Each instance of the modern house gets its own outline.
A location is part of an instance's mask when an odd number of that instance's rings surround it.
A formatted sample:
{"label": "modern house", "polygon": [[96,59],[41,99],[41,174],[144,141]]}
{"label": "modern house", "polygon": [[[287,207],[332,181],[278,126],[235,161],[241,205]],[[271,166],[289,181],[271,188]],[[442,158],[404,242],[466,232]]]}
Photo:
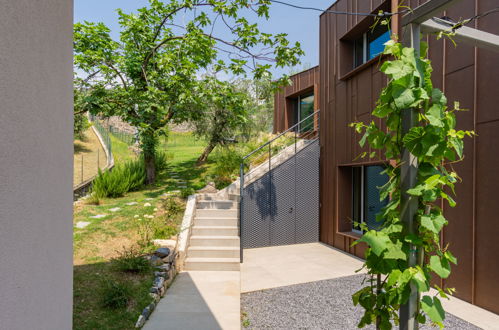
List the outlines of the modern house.
{"label": "modern house", "polygon": [[[376,228],[375,215],[383,205],[376,188],[388,179],[379,173],[384,160],[380,155],[369,160],[358,157],[364,150],[358,144],[360,137],[347,124],[356,121],[369,122],[374,120],[383,125],[381,121],[371,115],[377,98],[388,79],[378,70],[384,58],[380,54],[384,44],[390,37],[389,29],[380,25],[373,30],[374,17],[337,15],[325,11],[320,17],[320,55],[319,66],[292,76],[293,84],[275,95],[275,111],[274,126],[275,132],[283,132],[310,112],[309,107],[320,111],[320,241],[362,258],[365,247],[358,245],[352,247],[352,243],[363,233],[354,226],[351,219],[364,222],[371,228]],[[457,288],[455,296],[499,314],[499,287],[496,282],[499,277],[499,248],[496,241],[499,236],[499,204],[495,195],[499,186],[499,112],[497,108],[499,101],[499,54],[462,44],[454,46],[451,41],[424,36],[429,45],[429,57],[432,61],[434,85],[443,90],[451,105],[456,100],[469,111],[457,114],[458,129],[475,130],[477,137],[465,140],[465,160],[452,166],[462,178],[456,189],[457,208],[442,204],[449,225],[443,230],[441,240],[443,245],[447,244],[459,260],[450,277],[438,285]],[[398,0],[338,0],[328,9],[345,12],[397,12]],[[468,18],[496,7],[497,0],[458,1],[458,3],[441,15],[455,19]],[[498,15],[490,15],[473,21],[468,26],[499,35]],[[404,34],[398,16],[393,16],[390,29],[400,37]],[[414,8],[427,1],[410,0],[404,4]]]}

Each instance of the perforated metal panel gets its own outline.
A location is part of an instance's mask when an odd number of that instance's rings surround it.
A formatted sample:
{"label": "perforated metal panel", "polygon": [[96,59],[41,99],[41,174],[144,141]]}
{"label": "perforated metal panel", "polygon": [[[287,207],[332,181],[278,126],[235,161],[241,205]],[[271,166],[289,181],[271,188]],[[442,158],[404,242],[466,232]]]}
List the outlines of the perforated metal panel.
{"label": "perforated metal panel", "polygon": [[313,242],[318,242],[319,236],[319,140],[307,141],[305,146],[279,165],[273,163],[270,171],[254,182],[245,186],[242,193],[241,212],[241,239],[243,248],[251,248]]}
{"label": "perforated metal panel", "polygon": [[319,240],[319,156],[320,152],[319,142],[317,139],[296,154],[296,185],[297,189],[296,198],[296,238],[295,243],[302,243],[315,242]]}
{"label": "perforated metal panel", "polygon": [[242,244],[244,248],[253,248],[257,247],[270,246],[270,199],[271,201],[270,194],[271,190],[269,186],[271,181],[269,172],[262,177],[244,188],[241,205],[242,211],[241,213],[243,221],[241,221]]}

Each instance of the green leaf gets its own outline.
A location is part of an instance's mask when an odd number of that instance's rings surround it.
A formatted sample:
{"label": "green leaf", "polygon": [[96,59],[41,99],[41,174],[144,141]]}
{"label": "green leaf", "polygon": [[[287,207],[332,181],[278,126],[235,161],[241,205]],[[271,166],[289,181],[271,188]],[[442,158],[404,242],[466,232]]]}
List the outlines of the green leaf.
{"label": "green leaf", "polygon": [[417,270],[414,274],[412,279],[413,279],[416,284],[417,285],[420,292],[426,292],[430,290],[429,284],[424,273],[422,269],[419,266],[415,269]]}
{"label": "green leaf", "polygon": [[407,257],[405,253],[402,249],[402,242],[398,241],[397,243],[392,243],[388,246],[387,250],[384,254],[385,259],[406,260],[407,260]]}
{"label": "green leaf", "polygon": [[456,265],[457,265],[457,258],[455,256],[454,257],[450,251],[446,251],[444,254],[444,257],[449,261]]}
{"label": "green leaf", "polygon": [[387,249],[392,245],[390,238],[386,234],[382,232],[378,232],[374,230],[370,230],[361,237],[357,242],[363,242],[367,243],[375,255],[379,256]]}
{"label": "green leaf", "polygon": [[388,275],[387,284],[388,286],[392,286],[396,284],[398,281],[402,273],[399,269],[395,269]]}
{"label": "green leaf", "polygon": [[403,137],[403,141],[404,145],[408,148],[411,153],[416,156],[420,156],[422,152],[423,148],[422,147],[422,140],[424,136],[425,132],[423,127],[418,126],[416,127],[412,127],[407,134]]}
{"label": "green leaf", "polygon": [[436,255],[434,255],[430,257],[430,266],[433,271],[442,278],[446,278],[450,275],[451,269],[449,263],[446,258],[441,258]]}
{"label": "green leaf", "polygon": [[442,120],[444,116],[443,108],[442,105],[438,104],[433,104],[428,110],[426,113],[426,117],[427,117],[431,125],[433,125],[439,127],[444,127],[444,123]]}
{"label": "green leaf", "polygon": [[436,234],[438,234],[443,227],[447,222],[445,218],[441,215],[440,214],[438,215],[425,215],[421,216],[421,226],[432,232]]}
{"label": "green leaf", "polygon": [[457,137],[450,137],[449,140],[450,143],[460,158],[464,157],[463,156],[463,152],[464,146],[463,140]]}
{"label": "green leaf", "polygon": [[445,318],[445,312],[442,306],[440,301],[437,297],[425,296],[424,296],[421,301],[421,306],[423,310],[428,316],[432,321],[438,324],[441,324]]}
{"label": "green leaf", "polygon": [[394,98],[394,102],[398,109],[406,109],[411,108],[416,100],[416,99],[412,90],[413,89],[408,89],[403,87],[395,86],[392,94]]}
{"label": "green leaf", "polygon": [[432,91],[432,102],[435,103],[445,106],[447,103],[447,99],[440,89],[436,88],[435,87]]}

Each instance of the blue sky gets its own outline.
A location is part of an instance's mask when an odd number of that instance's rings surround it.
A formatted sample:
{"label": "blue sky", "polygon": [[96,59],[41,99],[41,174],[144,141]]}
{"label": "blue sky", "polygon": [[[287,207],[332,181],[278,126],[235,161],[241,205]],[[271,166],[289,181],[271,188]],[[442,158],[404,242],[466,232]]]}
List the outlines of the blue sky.
{"label": "blue sky", "polygon": [[[302,66],[294,69],[301,69],[303,65],[314,66],[318,64],[319,39],[319,12],[296,9],[278,4],[272,4],[270,15],[270,20],[260,19],[257,20],[261,31],[273,33],[287,33],[290,41],[299,41],[306,54],[302,59]],[[75,22],[80,22],[85,20],[95,22],[104,22],[112,31],[112,37],[118,39],[119,33],[118,16],[115,10],[120,7],[126,12],[132,12],[139,8],[143,7],[147,4],[147,0],[74,0],[74,16]],[[333,0],[285,0],[286,2],[298,5],[309,6],[325,9],[335,2]],[[279,75],[283,73],[289,73],[290,69],[274,69],[274,75]],[[250,18],[254,21],[254,17]]]}

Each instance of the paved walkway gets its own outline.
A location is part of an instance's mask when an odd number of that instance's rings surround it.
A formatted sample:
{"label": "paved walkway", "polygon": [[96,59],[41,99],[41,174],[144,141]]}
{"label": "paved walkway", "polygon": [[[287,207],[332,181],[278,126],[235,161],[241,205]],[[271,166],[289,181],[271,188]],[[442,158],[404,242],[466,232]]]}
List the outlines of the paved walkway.
{"label": "paved walkway", "polygon": [[178,274],[172,285],[168,290],[166,295],[160,302],[143,329],[150,330],[158,330],[169,329],[180,330],[201,329],[205,330],[218,329],[240,330],[240,273],[235,271],[189,271]]}

